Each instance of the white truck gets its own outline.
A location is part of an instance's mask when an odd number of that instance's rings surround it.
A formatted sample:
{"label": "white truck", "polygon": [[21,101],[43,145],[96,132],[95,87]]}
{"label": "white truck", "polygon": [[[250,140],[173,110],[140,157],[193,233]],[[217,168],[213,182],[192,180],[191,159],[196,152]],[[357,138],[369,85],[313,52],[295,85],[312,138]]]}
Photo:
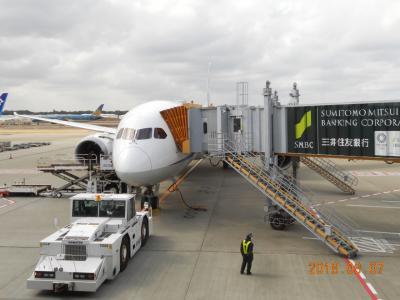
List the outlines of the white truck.
{"label": "white truck", "polygon": [[135,212],[134,194],[91,194],[85,193],[76,195],[71,198],[71,223],[44,239],[40,243],[40,258],[31,276],[27,281],[27,288],[42,290],[52,290],[56,292],[67,290],[72,291],[82,291],[95,292],[105,280],[114,278],[127,267],[130,258],[145,244],[152,232],[152,219],[151,212],[147,210]]}

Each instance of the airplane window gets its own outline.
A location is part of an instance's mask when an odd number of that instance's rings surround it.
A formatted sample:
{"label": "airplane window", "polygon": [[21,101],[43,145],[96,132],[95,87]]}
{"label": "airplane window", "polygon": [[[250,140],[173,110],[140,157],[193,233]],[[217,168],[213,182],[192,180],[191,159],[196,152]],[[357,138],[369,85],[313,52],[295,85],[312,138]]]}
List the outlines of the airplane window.
{"label": "airplane window", "polygon": [[120,139],[122,135],[124,129],[122,128],[120,129],[119,130],[117,135],[117,139]]}
{"label": "airplane window", "polygon": [[154,138],[159,139],[165,139],[167,136],[166,132],[161,128],[155,128],[154,131]]}
{"label": "airplane window", "polygon": [[134,140],[136,130],[134,129],[130,129],[128,136],[129,141],[130,140]]}
{"label": "airplane window", "polygon": [[137,131],[136,138],[137,140],[141,140],[150,139],[152,135],[152,128],[142,128]]}
{"label": "airplane window", "polygon": [[129,128],[125,128],[123,134],[122,135],[122,139],[127,139],[130,129]]}

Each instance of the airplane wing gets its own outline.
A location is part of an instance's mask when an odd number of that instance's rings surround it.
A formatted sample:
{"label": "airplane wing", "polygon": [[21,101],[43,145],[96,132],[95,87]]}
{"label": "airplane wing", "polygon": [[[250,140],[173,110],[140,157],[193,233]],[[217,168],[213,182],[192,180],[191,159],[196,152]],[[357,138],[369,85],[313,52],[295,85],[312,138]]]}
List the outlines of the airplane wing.
{"label": "airplane wing", "polygon": [[53,123],[73,127],[90,130],[99,132],[103,132],[107,133],[116,134],[117,130],[117,128],[113,128],[88,124],[78,123],[76,122],[66,121],[55,119],[49,119],[41,117],[34,116],[28,115],[20,115],[16,113],[14,113],[15,116],[27,118],[31,119],[36,120]]}

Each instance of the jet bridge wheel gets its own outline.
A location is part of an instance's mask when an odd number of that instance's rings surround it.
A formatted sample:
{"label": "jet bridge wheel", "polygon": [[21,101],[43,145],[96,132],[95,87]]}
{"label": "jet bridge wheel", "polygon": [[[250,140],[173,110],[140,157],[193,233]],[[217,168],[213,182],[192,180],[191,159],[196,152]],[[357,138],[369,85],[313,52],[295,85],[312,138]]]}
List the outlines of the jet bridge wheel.
{"label": "jet bridge wheel", "polygon": [[148,239],[149,235],[149,226],[147,217],[145,217],[142,223],[141,232],[141,246],[144,246],[146,243]]}
{"label": "jet bridge wheel", "polygon": [[286,227],[285,220],[281,213],[276,212],[269,215],[269,222],[271,227],[275,230],[284,230]]}
{"label": "jet bridge wheel", "polygon": [[120,250],[120,270],[121,272],[124,271],[128,264],[130,257],[130,251],[129,240],[127,236],[123,236],[125,237],[122,240]]}

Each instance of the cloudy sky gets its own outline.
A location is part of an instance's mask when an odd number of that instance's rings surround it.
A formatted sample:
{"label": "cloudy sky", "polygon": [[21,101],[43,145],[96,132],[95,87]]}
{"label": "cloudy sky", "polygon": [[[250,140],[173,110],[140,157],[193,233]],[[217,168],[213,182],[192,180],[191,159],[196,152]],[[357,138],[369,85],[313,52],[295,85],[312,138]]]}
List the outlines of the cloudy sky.
{"label": "cloudy sky", "polygon": [[266,79],[272,81],[272,87],[278,90],[282,103],[288,101],[292,82],[298,82],[303,103],[400,99],[400,1],[355,1],[280,1],[253,0],[249,1],[163,0],[152,1],[118,0],[0,0],[0,90],[10,92],[7,109],[51,110],[56,109],[93,109],[100,103],[105,103],[105,109],[128,109],[139,103],[156,99],[168,99],[206,101],[207,73],[208,63],[211,62],[211,101],[216,104],[236,103],[236,81],[249,82],[249,104],[262,104],[262,89]]}

